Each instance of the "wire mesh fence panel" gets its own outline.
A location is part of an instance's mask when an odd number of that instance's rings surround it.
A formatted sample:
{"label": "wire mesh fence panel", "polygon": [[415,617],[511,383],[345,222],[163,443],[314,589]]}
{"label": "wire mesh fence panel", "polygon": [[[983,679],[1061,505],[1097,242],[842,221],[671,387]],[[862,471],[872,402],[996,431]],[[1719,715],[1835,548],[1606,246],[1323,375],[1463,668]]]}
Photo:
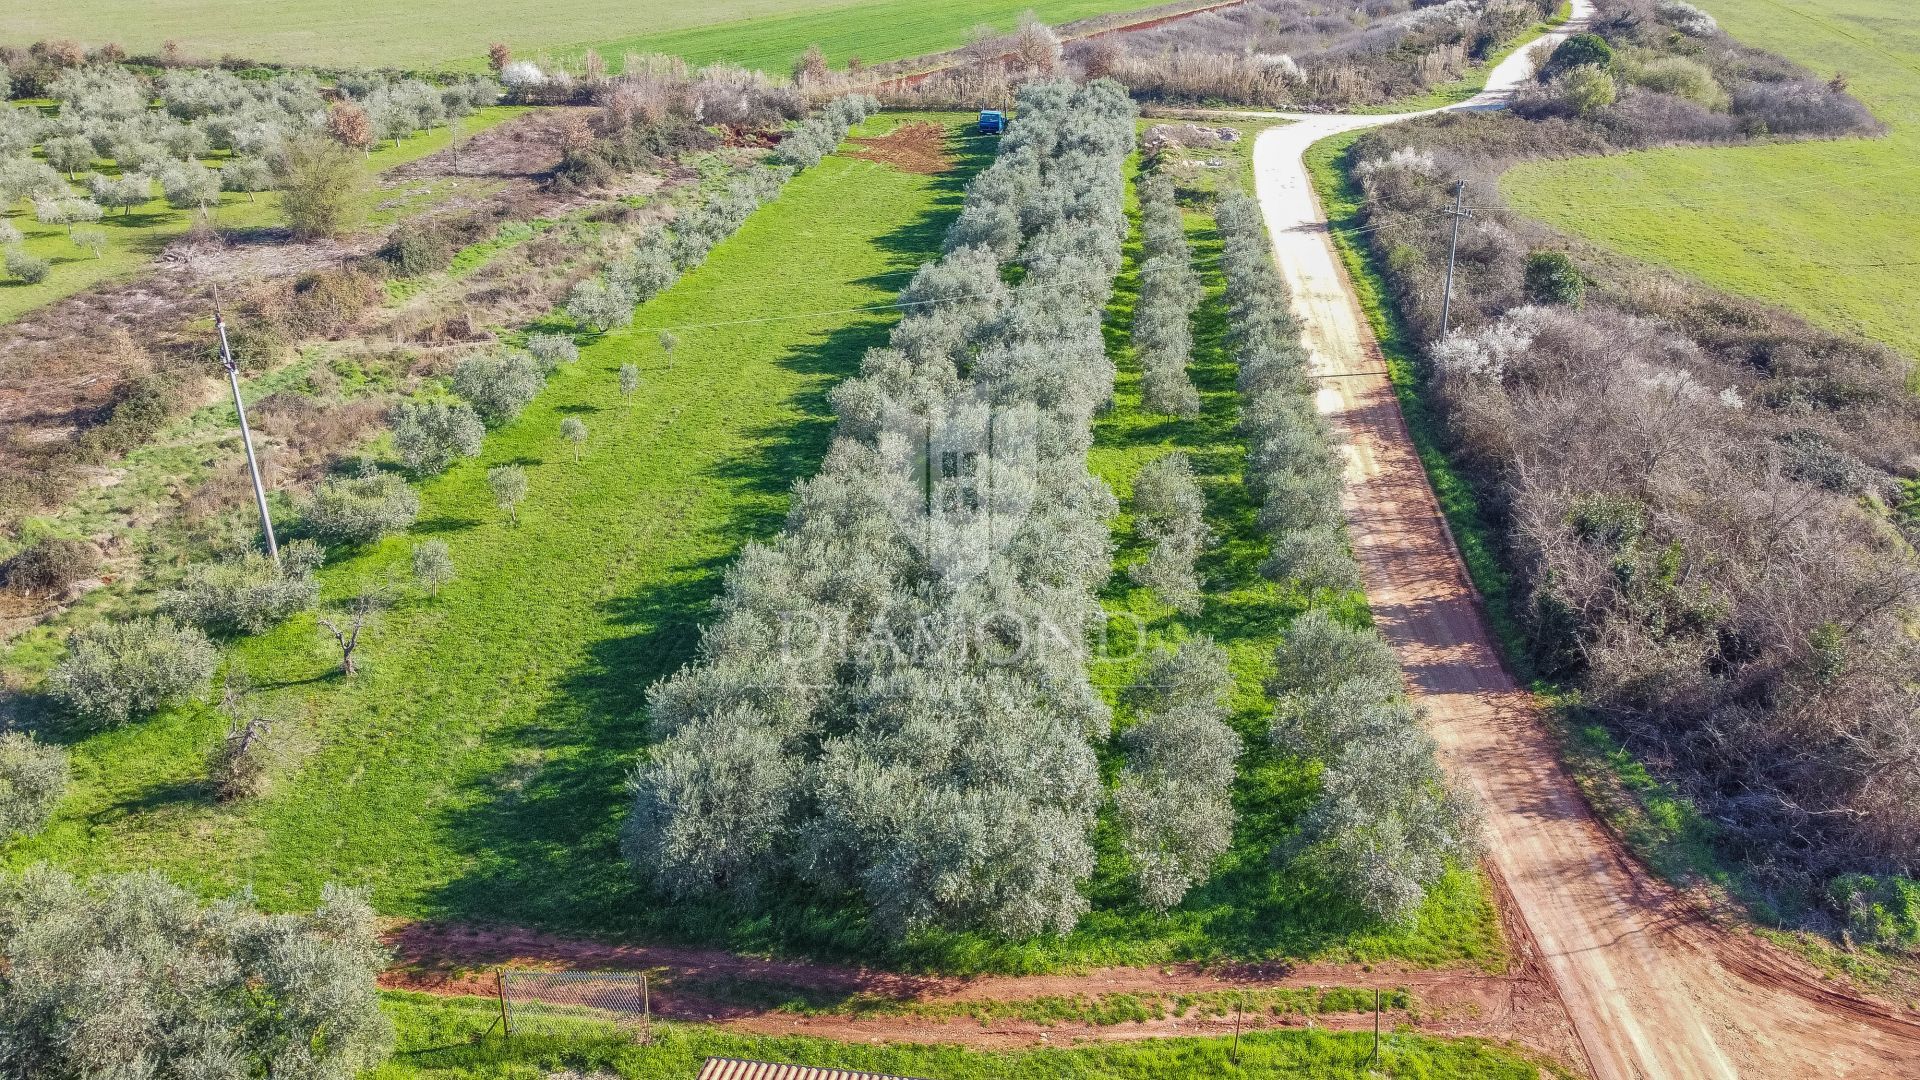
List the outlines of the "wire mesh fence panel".
{"label": "wire mesh fence panel", "polygon": [[630,972],[545,971],[505,969],[498,972],[498,988],[504,1031],[510,1037],[533,1035],[573,1036],[590,1034],[596,1025],[611,1023],[627,1028],[644,1040],[650,1026],[650,991],[644,975]]}

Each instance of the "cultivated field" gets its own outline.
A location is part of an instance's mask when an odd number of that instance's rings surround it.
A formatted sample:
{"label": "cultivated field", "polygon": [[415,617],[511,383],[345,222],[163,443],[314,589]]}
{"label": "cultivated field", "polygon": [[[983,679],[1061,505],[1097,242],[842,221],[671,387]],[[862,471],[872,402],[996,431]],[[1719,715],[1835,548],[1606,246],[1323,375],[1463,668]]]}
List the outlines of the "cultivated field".
{"label": "cultivated field", "polygon": [[1898,0],[1705,0],[1704,5],[1737,39],[1787,55],[1825,76],[1844,72],[1853,91],[1892,131],[1888,139],[1663,150],[1613,157],[1528,164],[1509,172],[1501,187],[1511,203],[1557,226],[1627,255],[1671,266],[1726,290],[1789,306],[1820,325],[1881,340],[1911,355],[1920,355],[1920,226],[1914,193],[1920,189],[1920,13]]}
{"label": "cultivated field", "polygon": [[298,64],[478,69],[490,43],[503,40],[528,57],[550,49],[560,56],[591,44],[616,63],[626,50],[673,53],[698,63],[729,61],[780,73],[811,43],[820,43],[836,65],[855,55],[872,64],[957,47],[974,27],[987,23],[1005,31],[1028,9],[1050,24],[1150,5],[1144,0],[962,0],[933,4],[904,0],[723,0],[699,5],[670,0],[557,0],[540,6],[537,18],[529,18],[525,6],[501,0],[474,3],[434,0],[405,4],[360,0],[263,5],[246,0],[198,0],[172,6],[165,21],[155,19],[148,5],[127,0],[73,0],[64,3],[11,5],[0,17],[0,40],[25,41],[66,37],[93,43],[112,40],[135,52],[157,51],[165,39],[177,40],[190,54],[229,54]]}

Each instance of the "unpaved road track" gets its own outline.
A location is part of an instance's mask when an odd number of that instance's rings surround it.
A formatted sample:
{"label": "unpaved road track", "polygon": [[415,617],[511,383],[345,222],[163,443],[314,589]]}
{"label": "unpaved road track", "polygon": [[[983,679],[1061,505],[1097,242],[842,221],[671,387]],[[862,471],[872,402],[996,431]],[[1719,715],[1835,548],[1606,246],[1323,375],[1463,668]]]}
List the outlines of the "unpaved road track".
{"label": "unpaved road track", "polygon": [[[1505,671],[1408,433],[1379,351],[1337,258],[1301,158],[1308,146],[1330,135],[1402,120],[1407,116],[1293,115],[1294,123],[1262,132],[1255,146],[1256,190],[1312,354],[1320,405],[1347,439],[1346,507],[1372,608],[1420,701],[1430,710],[1446,768],[1476,789],[1488,812],[1491,870],[1503,881],[1526,933],[1519,947],[1535,949],[1567,1009],[1592,1073],[1598,1078],[1920,1077],[1920,1023],[1910,1014],[1851,999],[1745,932],[1717,930],[1683,898],[1646,876],[1599,825],[1559,761],[1537,705]],[[1485,94],[1454,108],[1490,108],[1530,74],[1525,48],[1493,71]]]}

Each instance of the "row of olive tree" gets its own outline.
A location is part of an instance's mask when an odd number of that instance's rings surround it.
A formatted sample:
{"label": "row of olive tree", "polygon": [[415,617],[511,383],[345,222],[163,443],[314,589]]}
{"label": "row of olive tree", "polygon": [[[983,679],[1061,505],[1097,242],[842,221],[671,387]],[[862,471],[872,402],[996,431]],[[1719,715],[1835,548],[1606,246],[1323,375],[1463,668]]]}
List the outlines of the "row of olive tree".
{"label": "row of olive tree", "polygon": [[[839,428],[820,475],[797,486],[786,530],[773,544],[749,546],[731,572],[698,661],[655,686],[649,698],[658,743],[636,771],[625,846],[639,869],[667,894],[748,896],[775,881],[804,881],[863,900],[876,926],[895,935],[925,924],[979,928],[1010,936],[1070,930],[1087,907],[1080,887],[1093,870],[1091,835],[1102,792],[1091,740],[1107,734],[1109,713],[1086,679],[1083,632],[1099,611],[1093,592],[1108,575],[1112,494],[1085,470],[1093,414],[1111,398],[1112,374],[1099,326],[1125,234],[1120,167],[1133,142],[1133,109],[1117,85],[1031,84],[995,163],[974,180],[942,259],[922,269],[898,299],[905,316],[833,397]],[[1001,273],[1007,261],[1025,270],[1015,287]]]}
{"label": "row of olive tree", "polygon": [[800,170],[813,167],[836,148],[852,128],[880,109],[879,102],[866,94],[852,94],[837,98],[787,132],[773,155],[776,160]]}
{"label": "row of olive tree", "polygon": [[1260,523],[1271,539],[1272,553],[1262,571],[1277,581],[1294,581],[1308,589],[1353,587],[1358,581],[1339,507],[1340,466],[1332,431],[1315,407],[1299,325],[1290,310],[1287,290],[1275,267],[1258,205],[1241,193],[1222,197],[1217,211],[1231,319],[1231,332],[1242,402],[1241,426],[1249,445],[1247,484],[1262,501]]}
{"label": "row of olive tree", "polygon": [[1191,319],[1202,295],[1171,181],[1157,175],[1143,180],[1137,187],[1143,238],[1143,254],[1140,290],[1135,304],[1131,335],[1142,370],[1142,396],[1147,407],[1155,412],[1178,416],[1196,416],[1201,408],[1198,392],[1186,372],[1193,346]]}
{"label": "row of olive tree", "polygon": [[1178,452],[1165,455],[1145,465],[1134,478],[1132,502],[1136,532],[1153,545],[1146,560],[1133,566],[1130,572],[1135,581],[1150,588],[1165,602],[1187,616],[1200,613],[1203,596],[1196,562],[1213,537],[1204,520],[1205,499],[1187,455]]}

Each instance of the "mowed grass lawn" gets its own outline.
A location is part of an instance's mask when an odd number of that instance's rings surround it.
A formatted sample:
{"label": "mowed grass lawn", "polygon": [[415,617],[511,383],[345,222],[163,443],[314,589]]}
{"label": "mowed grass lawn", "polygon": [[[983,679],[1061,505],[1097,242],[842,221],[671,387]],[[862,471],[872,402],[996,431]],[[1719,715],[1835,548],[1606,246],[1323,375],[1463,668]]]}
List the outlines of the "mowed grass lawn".
{"label": "mowed grass lawn", "polygon": [[557,1020],[549,1032],[516,1035],[510,1045],[486,1031],[499,1014],[496,1001],[472,998],[441,999],[409,994],[386,994],[383,1004],[395,1021],[399,1037],[396,1055],[369,1074],[368,1080],[487,1080],[566,1075],[652,1080],[691,1080],[709,1055],[949,1080],[1209,1080],[1241,1077],[1355,1080],[1379,1076],[1490,1080],[1533,1080],[1549,1073],[1510,1049],[1471,1039],[1441,1040],[1389,1032],[1382,1038],[1379,1062],[1374,1066],[1372,1033],[1302,1029],[1245,1033],[1236,1042],[1227,1038],[1148,1039],[992,1053],[947,1046],[867,1045],[810,1038],[749,1036],[700,1025],[656,1024],[646,1045],[637,1044],[628,1032],[591,1020]]}
{"label": "mowed grass lawn", "polygon": [[[227,727],[209,707],[185,707],[74,743],[74,783],[50,829],[7,853],[14,866],[45,859],[82,871],[152,868],[213,894],[250,886],[271,907],[311,904],[325,881],[372,886],[377,907],[390,915],[494,919],[608,933],[646,920],[616,846],[625,775],[646,739],[644,689],[691,658],[708,603],[743,542],[778,530],[793,480],[813,473],[829,436],[825,391],[885,337],[893,312],[817,315],[887,303],[917,265],[937,253],[964,176],[924,176],[837,156],[799,177],[673,288],[640,309],[636,327],[588,345],[519,419],[488,436],[483,456],[421,485],[422,513],[414,530],[333,562],[322,572],[328,598],[407,573],[412,542],[432,536],[448,543],[459,577],[435,598],[407,598],[367,633],[365,671],[348,682],[334,675],[339,656],[308,615],[232,647],[232,658],[263,691],[248,708],[270,716],[287,757],[271,795],[224,809],[203,788],[204,757]],[[532,486],[516,527],[495,507],[484,474],[501,463],[521,463]],[[557,429],[564,417],[580,417],[592,433],[577,466]],[[44,666],[54,653],[44,635],[14,652],[25,668]],[[633,361],[644,381],[629,405],[618,394],[616,370]],[[670,367],[651,327],[675,326],[679,341]],[[974,140],[955,140],[974,166],[986,151]]]}
{"label": "mowed grass lawn", "polygon": [[[140,206],[108,212],[98,224],[108,241],[99,258],[69,240],[67,227],[37,223],[30,200],[22,199],[0,210],[24,235],[24,247],[52,263],[46,280],[32,285],[0,273],[0,322],[7,322],[30,310],[103,283],[134,275],[148,266],[164,247],[191,229],[195,211],[172,209],[164,199],[156,198]],[[408,181],[405,195],[397,198],[393,190],[371,183],[361,206],[369,225],[387,225],[457,194],[476,197],[499,187],[499,181],[452,177]],[[226,191],[213,212],[215,223],[227,230],[250,230],[280,224],[280,193],[266,192],[252,196]],[[444,127],[395,142],[387,142],[362,159],[367,176],[424,158],[449,146],[453,131]],[[497,106],[481,109],[460,123],[463,138],[527,112],[524,106]],[[228,155],[221,153],[204,160],[217,167]],[[99,171],[115,176],[119,172],[109,164]]]}
{"label": "mowed grass lawn", "polygon": [[224,53],[302,65],[479,68],[491,42],[508,42],[521,56],[534,57],[548,49],[562,56],[592,44],[616,64],[625,50],[675,53],[702,64],[723,60],[782,73],[809,43],[821,43],[837,65],[853,54],[875,63],[956,47],[980,23],[1007,29],[1028,9],[1050,23],[1151,6],[1153,0],[751,0],[719,0],[698,4],[669,0],[548,0],[532,19],[526,5],[508,0],[290,0],[266,5],[253,0],[174,0],[158,13],[147,0],[62,0],[58,3],[10,4],[0,15],[0,40],[21,43],[60,36],[90,42],[115,41],[136,52],[155,52],[166,38],[177,40],[190,54],[216,56]]}
{"label": "mowed grass lawn", "polygon": [[1920,7],[1904,0],[1699,0],[1738,39],[1788,56],[1824,76],[1845,72],[1853,91],[1892,130],[1889,138],[1660,151],[1522,165],[1506,175],[1501,188],[1512,204],[1570,232],[1630,256],[1670,266],[1718,287],[1792,308],[1819,325],[1884,341],[1912,356],[1920,356]]}

